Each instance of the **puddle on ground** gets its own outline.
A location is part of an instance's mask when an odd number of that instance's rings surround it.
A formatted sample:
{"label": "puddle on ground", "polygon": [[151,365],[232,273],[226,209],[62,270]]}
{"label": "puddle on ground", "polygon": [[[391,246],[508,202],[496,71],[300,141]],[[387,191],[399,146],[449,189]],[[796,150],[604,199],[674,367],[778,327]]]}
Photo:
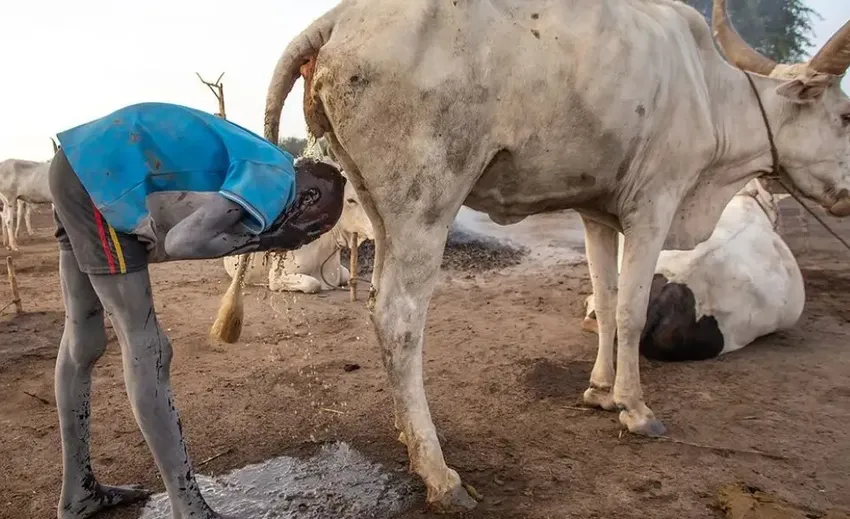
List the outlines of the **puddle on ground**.
{"label": "puddle on ground", "polygon": [[[216,477],[197,475],[198,483],[206,500],[217,512],[239,519],[390,519],[424,499],[414,488],[412,478],[405,472],[391,472],[379,465],[370,461],[345,443],[323,445],[315,456],[302,458],[280,457],[244,467]],[[167,493],[155,494],[147,503],[139,519],[172,519]]]}

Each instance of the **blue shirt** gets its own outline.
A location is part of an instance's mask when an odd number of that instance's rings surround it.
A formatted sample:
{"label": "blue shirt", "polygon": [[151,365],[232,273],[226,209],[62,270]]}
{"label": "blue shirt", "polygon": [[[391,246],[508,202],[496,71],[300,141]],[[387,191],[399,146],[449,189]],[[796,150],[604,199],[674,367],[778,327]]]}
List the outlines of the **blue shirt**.
{"label": "blue shirt", "polygon": [[[57,136],[70,164],[106,221],[117,230],[129,234],[158,235],[195,208],[173,203],[194,194],[207,195],[218,193],[240,205],[247,213],[242,222],[251,233],[259,234],[266,230],[295,199],[295,174],[292,156],[249,130],[216,116],[184,106],[162,103],[141,103],[122,108],[104,117],[61,132]],[[171,193],[179,197],[157,197]],[[169,211],[183,213],[169,216]]]}

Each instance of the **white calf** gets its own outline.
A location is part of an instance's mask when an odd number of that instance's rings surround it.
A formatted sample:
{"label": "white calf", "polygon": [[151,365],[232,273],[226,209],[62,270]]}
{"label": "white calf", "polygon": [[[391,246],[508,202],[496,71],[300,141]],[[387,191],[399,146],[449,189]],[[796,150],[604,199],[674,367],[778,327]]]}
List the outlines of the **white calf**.
{"label": "white calf", "polygon": [[[728,203],[711,237],[692,250],[666,250],[661,252],[651,287],[646,323],[640,341],[640,353],[650,359],[669,361],[703,360],[716,357],[742,348],[761,336],[794,326],[803,311],[805,295],[801,272],[789,248],[776,231],[778,216],[776,200],[789,195],[770,195],[758,180],[752,180]],[[582,328],[598,333],[593,294],[586,300],[586,314]],[[619,258],[621,262],[623,237],[620,233]]]}
{"label": "white calf", "polygon": [[[4,202],[3,223],[5,230],[5,234],[8,238],[8,247],[14,251],[19,250],[17,244],[17,235],[20,225],[20,217],[15,209],[20,209],[20,202],[33,203],[52,203],[52,196],[49,190],[48,181],[48,174],[50,161],[43,162],[15,159],[10,159],[0,162],[0,200]],[[32,234],[29,212],[29,207],[24,214],[24,218],[27,222],[28,233]],[[16,228],[13,233],[13,224]]]}
{"label": "white calf", "polygon": [[[340,263],[340,248],[350,246],[353,232],[358,234],[358,246],[367,239],[374,239],[372,225],[362,208],[351,182],[346,182],[343,212],[334,228],[314,241],[297,250],[284,253],[272,252],[251,254],[245,280],[246,284],[260,285],[266,277],[271,291],[294,291],[308,293],[314,293],[348,284],[350,274],[348,269]],[[224,258],[225,269],[232,279],[238,263],[238,256]]]}

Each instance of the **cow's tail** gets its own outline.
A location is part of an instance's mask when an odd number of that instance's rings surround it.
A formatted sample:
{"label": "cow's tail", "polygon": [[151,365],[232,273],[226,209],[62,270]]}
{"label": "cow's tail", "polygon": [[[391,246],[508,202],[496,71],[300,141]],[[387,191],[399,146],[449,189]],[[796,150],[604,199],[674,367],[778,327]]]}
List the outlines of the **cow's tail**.
{"label": "cow's tail", "polygon": [[264,137],[272,143],[278,143],[280,118],[284,103],[295,82],[300,77],[300,67],[314,57],[328,40],[339,16],[340,9],[345,2],[343,1],[314,22],[289,43],[277,63],[271,79],[267,94],[264,124]]}

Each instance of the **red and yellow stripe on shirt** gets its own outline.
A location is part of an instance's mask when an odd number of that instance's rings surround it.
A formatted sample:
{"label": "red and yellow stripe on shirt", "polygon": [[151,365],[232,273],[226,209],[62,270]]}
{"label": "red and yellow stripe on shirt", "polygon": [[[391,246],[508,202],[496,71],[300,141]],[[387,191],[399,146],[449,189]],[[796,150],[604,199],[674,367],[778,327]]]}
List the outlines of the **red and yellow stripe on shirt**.
{"label": "red and yellow stripe on shirt", "polygon": [[104,251],[108,266],[111,274],[119,273],[126,274],[126,266],[124,256],[121,245],[115,230],[105,221],[97,207],[93,204],[94,217],[102,247]]}

